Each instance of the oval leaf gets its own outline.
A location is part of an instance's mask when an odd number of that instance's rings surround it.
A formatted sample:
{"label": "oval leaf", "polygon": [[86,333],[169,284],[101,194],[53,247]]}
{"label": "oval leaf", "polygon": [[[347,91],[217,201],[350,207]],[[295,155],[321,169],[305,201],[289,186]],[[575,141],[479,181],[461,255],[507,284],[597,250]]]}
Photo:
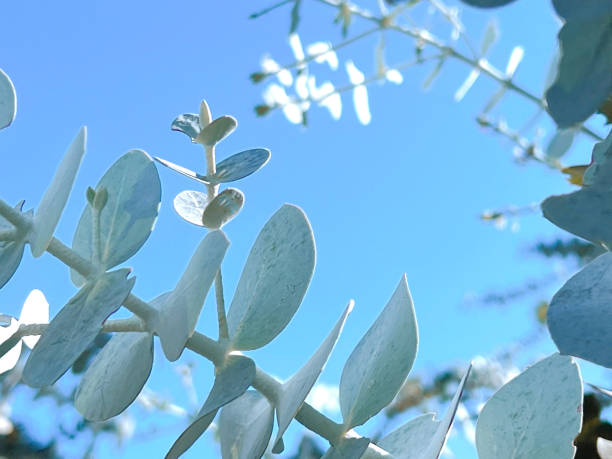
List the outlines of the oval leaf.
{"label": "oval leaf", "polygon": [[401,387],[411,368],[417,353],[418,341],[417,324],[411,297],[405,275],[404,275],[385,308],[352,352],[343,369],[340,385],[340,405],[346,430],[362,424],[391,402]]}
{"label": "oval leaf", "polygon": [[244,195],[240,190],[233,188],[228,188],[215,197],[205,208],[202,215],[202,222],[204,226],[213,229],[218,229],[230,221],[238,214],[242,207],[244,202]]}
{"label": "oval leaf", "polygon": [[200,123],[200,117],[195,114],[182,114],[177,117],[171,124],[171,130],[181,132],[185,134],[191,138],[192,142],[195,142],[195,140],[198,136],[201,130]]}
{"label": "oval leaf", "polygon": [[199,174],[195,172],[166,160],[158,157],[153,158],[160,163],[168,168],[173,170],[185,176],[204,184],[209,184],[211,183],[207,177]]}
{"label": "oval leaf", "polygon": [[17,332],[19,327],[18,321],[11,317],[9,326],[0,326],[0,374],[4,373],[13,369],[17,363],[21,354],[22,345],[20,336]]}
{"label": "oval leaf", "polygon": [[196,191],[186,190],[178,194],[174,199],[174,208],[180,217],[192,224],[203,227],[202,216],[205,208],[208,202],[208,198],[206,194],[201,192]]}
{"label": "oval leaf", "polygon": [[[16,271],[22,259],[25,246],[25,235],[13,241],[0,241],[0,288],[2,288],[12,277]],[[0,230],[10,230],[14,228],[4,217],[0,216]],[[20,211],[21,211],[23,204],[22,200],[15,208]]]}
{"label": "oval leaf", "polygon": [[612,341],[612,335],[610,327],[612,316],[610,305],[612,301],[612,253],[607,252],[594,260],[567,281],[561,289],[555,294],[550,303],[547,314],[547,323],[552,337],[560,352],[582,358],[612,369],[612,356],[609,351]]}
{"label": "oval leaf", "polygon": [[546,155],[548,158],[557,159],[561,158],[571,147],[575,136],[578,131],[575,129],[563,129],[557,131],[549,143],[546,151]]}
{"label": "oval leaf", "polygon": [[557,13],[566,21],[558,35],[561,51],[561,55],[556,80],[546,93],[549,112],[560,128],[566,128],[584,121],[600,107],[612,92],[612,29],[610,25],[612,18],[612,3],[599,0],[583,0],[579,2],[568,0],[552,0]]}
{"label": "oval leaf", "polygon": [[276,408],[278,428],[275,445],[279,445],[282,440],[282,436],[303,403],[322,371],[334,347],[341,332],[347,317],[355,304],[351,301],[332,330],[317,350],[304,366],[282,386],[282,390],[279,397]]}
{"label": "oval leaf", "polygon": [[30,243],[33,256],[39,257],[45,252],[52,238],[72,188],[85,151],[87,130],[84,126],[79,132],[63,158],[51,183],[45,192],[34,215],[32,232],[30,236]]}
{"label": "oval leaf", "polygon": [[217,369],[214,383],[210,393],[196,418],[175,442],[167,454],[165,459],[177,458],[193,445],[212,422],[218,410],[240,396],[244,394],[255,378],[255,363],[247,357],[236,355],[229,355],[222,367]]}
{"label": "oval leaf", "polygon": [[209,178],[210,183],[225,183],[235,181],[241,179],[254,173],[266,164],[270,158],[271,154],[269,150],[261,148],[257,148],[244,151],[233,155],[227,158],[216,165],[216,171],[214,175]]}
{"label": "oval leaf", "polygon": [[[37,289],[33,289],[26,299],[22,308],[19,319],[19,324],[45,324],[49,322],[49,305],[43,293]],[[23,342],[31,349],[36,345],[39,340],[40,336],[23,336]]]}
{"label": "oval leaf", "polygon": [[41,336],[39,341],[30,354],[23,371],[23,381],[31,387],[41,387],[51,385],[64,374],[81,354],[85,350],[89,347],[101,330],[106,319],[119,308],[130,292],[135,282],[135,278],[127,279],[130,269],[123,269],[108,273],[104,273],[97,278],[86,283],[79,291],[62,309],[54,318]]}
{"label": "oval leaf", "polygon": [[572,442],[581,429],[582,382],[578,367],[570,357],[554,354],[532,366],[498,390],[482,409],[477,423],[476,434],[476,444],[480,459],[500,459],[524,457],[546,459],[573,459],[576,449]]}
{"label": "oval leaf", "polygon": [[[137,252],[150,235],[158,215],[161,197],[161,186],[158,174],[152,160],[143,150],[132,150],[117,160],[103,176],[96,187],[96,191],[105,187],[109,195],[106,204],[100,212],[100,252],[102,269],[107,270],[125,261]],[[73,239],[73,248],[86,259],[93,261],[92,218],[92,208],[88,205],[83,212]],[[83,279],[73,270],[72,279],[79,286]]]}
{"label": "oval leaf", "polygon": [[221,411],[219,422],[219,432],[222,457],[236,459],[259,459],[265,451],[272,433],[274,414],[273,407],[264,396],[255,391],[247,391],[241,396],[224,407]]}
{"label": "oval leaf", "polygon": [[283,330],[297,310],[303,299],[314,270],[315,260],[315,250],[313,234],[309,222],[301,209],[291,205],[284,205],[269,220],[259,234],[250,252],[236,289],[228,314],[228,324],[233,348],[243,350],[256,349],[268,343]]}
{"label": "oval leaf", "polygon": [[16,110],[16,95],[14,87],[9,77],[0,69],[0,130],[10,125],[15,118]]}
{"label": "oval leaf", "polygon": [[161,306],[154,325],[155,332],[159,335],[164,353],[169,361],[175,361],[181,354],[188,339],[192,336],[207,294],[218,271],[228,246],[229,242],[222,231],[213,231],[206,235],[194,253],[185,271],[173,291],[163,298],[158,299]]}
{"label": "oval leaf", "polygon": [[237,125],[236,119],[227,115],[225,115],[216,119],[202,129],[198,137],[198,142],[206,146],[213,146],[229,135],[236,129]]}
{"label": "oval leaf", "polygon": [[75,394],[75,407],[88,421],[104,421],[123,412],[136,398],[149,377],[153,361],[153,337],[151,333],[132,332],[116,333],[111,340],[103,347],[83,376]]}

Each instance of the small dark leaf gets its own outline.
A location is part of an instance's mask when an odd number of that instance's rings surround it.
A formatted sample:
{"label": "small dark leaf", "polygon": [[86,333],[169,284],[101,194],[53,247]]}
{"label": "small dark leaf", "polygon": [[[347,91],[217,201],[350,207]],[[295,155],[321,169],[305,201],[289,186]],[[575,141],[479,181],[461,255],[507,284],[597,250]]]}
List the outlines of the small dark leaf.
{"label": "small dark leaf", "polygon": [[171,124],[171,129],[175,131],[181,132],[189,136],[194,143],[201,130],[200,125],[200,117],[196,114],[182,114],[177,117]]}
{"label": "small dark leaf", "polygon": [[465,3],[471,6],[482,8],[488,8],[499,7],[510,3],[516,0],[461,0]]}
{"label": "small dark leaf", "polygon": [[289,33],[290,35],[296,32],[299,25],[300,19],[300,12],[301,0],[294,0],[294,4],[291,11],[291,20]]}

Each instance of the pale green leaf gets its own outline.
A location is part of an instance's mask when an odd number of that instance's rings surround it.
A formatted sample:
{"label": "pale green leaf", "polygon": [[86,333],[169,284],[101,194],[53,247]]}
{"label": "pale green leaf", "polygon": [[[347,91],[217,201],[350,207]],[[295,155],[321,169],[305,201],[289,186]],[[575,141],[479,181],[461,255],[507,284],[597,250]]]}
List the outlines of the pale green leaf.
{"label": "pale green leaf", "polygon": [[309,223],[304,213],[297,207],[286,204],[271,217],[259,234],[249,254],[236,289],[228,314],[228,324],[233,348],[244,350],[255,349],[265,345],[281,332],[291,319],[300,305],[305,294],[314,270],[315,260],[315,250],[313,234]]}
{"label": "pale green leaf", "polygon": [[404,382],[416,357],[418,342],[417,324],[412,301],[405,275],[403,275],[393,295],[382,312],[349,356],[342,373],[340,385],[340,404],[345,428],[351,428],[364,423],[392,401]]}
{"label": "pale green leaf", "polygon": [[570,357],[554,354],[532,366],[498,390],[485,405],[480,414],[476,430],[476,445],[480,459],[532,458],[545,459],[573,459],[576,449],[572,442],[581,429],[582,413],[581,407],[583,396],[582,382],[577,364]]}
{"label": "pale green leaf", "polygon": [[204,404],[194,420],[175,442],[167,454],[165,459],[177,458],[193,445],[212,422],[218,410],[240,396],[246,391],[253,381],[256,369],[253,361],[246,357],[238,355],[229,355],[225,361],[222,367],[216,369],[216,374],[213,386]]}
{"label": "pale green leaf", "polygon": [[153,361],[153,337],[151,333],[137,332],[124,332],[115,334],[95,358],[85,373],[76,391],[74,406],[88,421],[104,421],[123,412],[136,398],[142,389],[150,374]]}
{"label": "pale green leaf", "polygon": [[273,427],[274,411],[273,407],[265,397],[256,391],[248,391],[222,408],[218,424],[222,459],[259,459],[264,453],[269,441]]}
{"label": "pale green leaf", "polygon": [[480,54],[482,56],[486,55],[490,49],[492,45],[496,42],[499,36],[499,28],[497,20],[495,18],[491,18],[487,24],[483,38],[481,43]]}
{"label": "pale green leaf", "polygon": [[218,271],[228,246],[229,242],[222,231],[212,231],[206,235],[195,251],[188,265],[173,291],[164,298],[159,300],[160,308],[154,327],[161,340],[163,350],[168,360],[175,361],[181,354],[187,341],[193,334],[207,294]]}
{"label": "pale green leaf", "polygon": [[368,438],[362,437],[360,438],[344,438],[340,443],[335,446],[330,448],[321,459],[346,459],[353,458],[357,459],[361,458],[368,448],[370,441]]}
{"label": "pale green leaf", "polygon": [[[423,459],[431,440],[435,435],[441,421],[434,420],[434,413],[427,413],[412,419],[400,427],[390,433],[377,442],[380,447],[392,454],[394,458],[401,459],[410,457],[412,459]],[[369,455],[365,455],[363,459],[369,459]]]}
{"label": "pale green leaf", "polygon": [[[16,271],[21,261],[25,246],[25,235],[12,241],[0,241],[0,288],[2,288],[12,277]],[[10,230],[14,228],[4,217],[0,216],[0,230]],[[23,200],[14,208],[21,211],[23,204]]]}
{"label": "pale green leaf", "polygon": [[206,206],[202,215],[202,222],[205,227],[212,229],[218,229],[233,219],[241,211],[244,201],[244,194],[239,190],[235,188],[228,188],[213,198]]}
{"label": "pale green leaf", "polygon": [[175,197],[173,202],[175,210],[179,216],[190,223],[201,227],[204,226],[202,222],[202,216],[205,208],[208,203],[208,196],[204,193],[198,191],[186,190],[181,192]]}
{"label": "pale green leaf", "polygon": [[154,159],[166,167],[185,176],[197,181],[201,183],[208,184],[210,183],[208,178],[204,175],[199,174],[195,172],[166,160],[158,157],[154,157]]}
{"label": "pale green leaf", "polygon": [[121,269],[116,271],[102,274],[98,277],[86,283],[79,291],[61,310],[50,323],[29,356],[23,371],[23,381],[32,387],[41,387],[51,385],[65,373],[84,350],[88,348],[102,329],[103,324],[108,317],[119,308],[130,292],[135,282],[135,278],[127,279],[130,269]]}
{"label": "pale green leaf", "polygon": [[15,118],[17,103],[15,90],[13,84],[8,76],[0,69],[0,130],[10,125]]}
{"label": "pale green leaf", "polygon": [[[161,186],[158,174],[151,158],[143,150],[132,150],[121,157],[110,167],[96,186],[96,191],[106,187],[109,196],[106,204],[100,212],[100,262],[103,269],[107,270],[125,261],[137,252],[149,237],[157,218],[161,199]],[[92,214],[91,206],[87,205],[82,214],[73,239],[73,249],[86,259],[93,261]],[[82,278],[73,270],[72,279],[78,286],[82,282]]]}
{"label": "pale green leaf", "polygon": [[83,157],[85,152],[87,132],[84,126],[79,132],[68,149],[61,162],[51,183],[45,192],[34,215],[32,232],[29,239],[33,256],[38,257],[42,255],[48,247],[67,201]]}
{"label": "pale green leaf", "polygon": [[549,158],[558,159],[562,157],[570,148],[572,144],[577,133],[576,129],[568,128],[570,129],[566,129],[558,130],[550,141],[546,149],[546,156]]}
{"label": "pale green leaf", "polygon": [[198,136],[197,142],[207,146],[213,146],[232,133],[236,129],[237,125],[236,119],[228,115],[224,115],[216,119],[202,129]]}

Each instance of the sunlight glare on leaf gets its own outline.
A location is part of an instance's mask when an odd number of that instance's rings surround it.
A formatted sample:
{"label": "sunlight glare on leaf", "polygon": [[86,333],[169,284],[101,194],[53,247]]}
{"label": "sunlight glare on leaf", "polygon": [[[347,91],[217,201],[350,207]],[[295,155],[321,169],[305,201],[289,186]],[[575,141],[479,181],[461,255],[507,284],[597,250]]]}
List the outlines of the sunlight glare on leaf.
{"label": "sunlight glare on leaf", "polygon": [[[19,324],[45,324],[49,322],[49,305],[43,293],[39,289],[35,289],[30,292],[25,301],[20,314],[19,320]],[[41,336],[34,335],[32,336],[24,336],[23,339],[24,343],[31,349],[35,346]]]}

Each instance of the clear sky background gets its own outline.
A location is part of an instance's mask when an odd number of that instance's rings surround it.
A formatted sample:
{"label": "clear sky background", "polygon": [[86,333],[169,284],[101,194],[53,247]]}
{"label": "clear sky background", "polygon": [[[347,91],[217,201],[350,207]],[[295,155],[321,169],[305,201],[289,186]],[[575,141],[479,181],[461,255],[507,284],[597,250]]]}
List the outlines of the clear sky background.
{"label": "clear sky background", "polygon": [[[406,273],[415,304],[421,343],[413,372],[428,374],[451,363],[466,366],[476,355],[490,356],[534,330],[533,300],[504,308],[467,306],[465,295],[505,289],[554,272],[553,262],[541,260],[528,250],[537,239],[550,240],[562,233],[538,214],[520,219],[520,232],[500,231],[478,219],[482,210],[534,203],[572,188],[560,174],[534,162],[520,167],[513,160],[511,143],[478,127],[475,117],[498,86],[483,76],[459,104],[452,97],[469,72],[469,67],[450,60],[429,92],[419,89],[432,65],[406,70],[402,86],[373,84],[369,89],[372,123],[363,127],[356,118],[349,92],[343,95],[343,118],[335,122],[324,108],[311,108],[308,129],[290,124],[279,110],[262,119],[255,116],[254,105],[261,103],[263,86],[254,86],[248,78],[266,52],[283,65],[294,60],[287,42],[289,7],[281,8],[257,20],[247,20],[249,14],[271,3],[189,0],[179,2],[107,0],[82,2],[4,1],[0,34],[0,66],[13,80],[18,96],[18,112],[14,125],[0,133],[0,197],[11,204],[25,198],[27,209],[37,204],[67,146],[83,124],[89,126],[87,153],[56,236],[69,244],[85,201],[85,187],[94,186],[107,168],[124,153],[135,147],[195,170],[206,170],[201,148],[168,127],[177,114],[198,111],[200,99],[207,98],[214,117],[229,113],[239,120],[238,130],[217,147],[219,160],[250,147],[267,147],[273,159],[259,172],[235,184],[247,195],[243,212],[225,228],[232,243],[222,267],[228,304],[250,247],[266,220],[286,201],[302,207],[311,221],[317,246],[317,268],[301,308],[285,331],[267,347],[252,354],[259,366],[280,378],[287,378],[303,364],[327,334],[350,299],[357,304],[319,382],[337,385],[347,356],[392,295],[402,273]],[[548,1],[522,1],[492,12],[465,7],[461,18],[477,47],[491,14],[498,18],[502,35],[488,57],[503,70],[514,45],[523,45],[526,53],[514,80],[535,93],[542,94],[559,24]],[[205,232],[181,220],[172,209],[172,200],[180,190],[200,189],[198,184],[158,166],[162,184],[162,206],[156,227],[144,248],[128,262],[137,278],[134,293],[148,300],[173,287]],[[27,249],[20,269],[0,294],[0,311],[17,315],[30,289],[43,290],[55,314],[75,292],[66,268],[47,254],[35,261]],[[182,419],[136,408],[133,414],[143,421],[134,440],[118,451],[111,441],[100,443],[99,457],[160,457],[186,425]],[[314,1],[304,0],[299,34],[304,45],[320,40],[342,41],[339,29],[331,24],[336,12]],[[348,82],[343,63],[350,58],[367,75],[374,71],[375,36],[339,52],[340,66],[336,73],[316,64],[310,71],[341,86]],[[156,359],[148,388],[191,410],[189,399],[172,365],[166,362],[156,341]],[[43,440],[55,427],[50,402],[30,403],[25,392],[13,412]],[[535,112],[532,104],[511,95],[493,113],[517,128]],[[212,382],[212,365],[186,350],[180,362],[196,364],[195,383],[201,404]],[[388,64],[412,58],[413,41],[388,33]],[[568,164],[588,163],[592,143],[582,138],[567,159]],[[215,307],[207,301],[198,328],[216,338]],[[209,438],[201,440],[185,457],[214,457],[217,447]],[[555,350],[546,336],[521,365]],[[458,443],[457,457],[475,457],[475,450]],[[552,126],[544,116],[537,123],[550,134]],[[370,27],[356,20],[351,35]],[[601,131],[601,118],[591,124]],[[297,445],[286,440],[289,453]],[[149,425],[159,429],[147,434]]]}

